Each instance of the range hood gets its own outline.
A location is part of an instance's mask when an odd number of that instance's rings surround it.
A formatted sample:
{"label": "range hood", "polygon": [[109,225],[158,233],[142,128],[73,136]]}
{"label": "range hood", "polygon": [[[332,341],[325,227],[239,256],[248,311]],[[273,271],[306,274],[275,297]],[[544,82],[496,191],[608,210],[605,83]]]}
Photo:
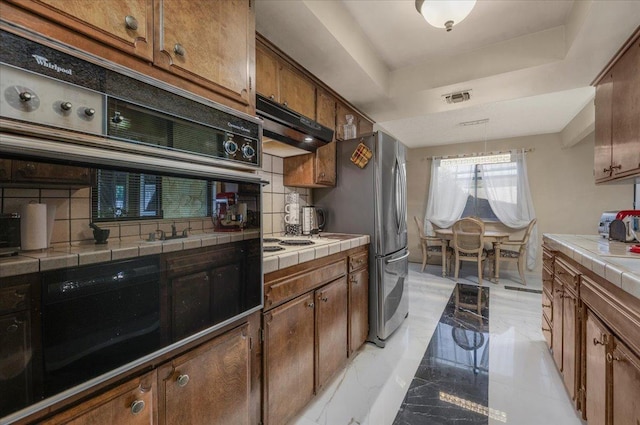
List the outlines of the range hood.
{"label": "range hood", "polygon": [[333,140],[334,131],[314,121],[262,96],[257,95],[256,103],[257,115],[263,119],[263,152],[277,156],[284,157],[305,154],[315,151]]}

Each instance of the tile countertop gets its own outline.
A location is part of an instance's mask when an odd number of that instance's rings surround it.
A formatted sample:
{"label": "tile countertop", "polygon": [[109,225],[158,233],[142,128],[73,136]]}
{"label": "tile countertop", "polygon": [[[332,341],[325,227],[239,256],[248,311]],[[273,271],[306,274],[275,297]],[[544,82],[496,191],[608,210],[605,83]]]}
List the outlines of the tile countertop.
{"label": "tile countertop", "polygon": [[[37,251],[21,251],[18,256],[0,257],[0,278],[18,275],[117,260],[197,248],[243,240],[259,238],[261,232],[253,230],[244,232],[214,233],[204,233],[174,240],[149,242],[140,240],[126,242],[114,241],[104,245],[86,244],[68,247],[54,247]],[[264,252],[263,257],[263,273],[267,273],[363,245],[369,244],[369,235],[361,235],[329,234],[331,235],[311,238],[313,245],[286,247],[283,251],[273,252]],[[311,239],[308,237],[296,237],[274,236],[280,239]],[[269,243],[264,245],[278,245]]]}
{"label": "tile countertop", "polygon": [[260,238],[260,232],[256,230],[238,232],[210,233],[195,234],[188,237],[163,241],[145,241],[141,240],[129,241],[110,241],[106,244],[100,245],[90,243],[67,247],[56,247],[35,251],[20,251],[18,256],[0,257],[0,278],[24,274],[110,261],[171,252],[215,245],[243,240]]}
{"label": "tile countertop", "polygon": [[632,253],[628,251],[629,244],[611,241],[596,235],[575,235],[543,234],[543,240],[546,245],[553,250],[561,252],[595,273],[634,296],[640,299],[640,254]]}
{"label": "tile countertop", "polygon": [[[275,238],[283,240],[287,239],[304,240],[310,240],[315,243],[311,245],[293,246],[289,246],[280,251],[263,253],[263,273],[266,274],[278,270],[347,250],[370,243],[370,237],[365,235],[330,234],[326,235],[320,234],[320,237],[315,237],[311,238],[302,236],[297,237],[281,236],[272,236]],[[280,245],[277,243],[265,243],[264,246],[276,245]]]}

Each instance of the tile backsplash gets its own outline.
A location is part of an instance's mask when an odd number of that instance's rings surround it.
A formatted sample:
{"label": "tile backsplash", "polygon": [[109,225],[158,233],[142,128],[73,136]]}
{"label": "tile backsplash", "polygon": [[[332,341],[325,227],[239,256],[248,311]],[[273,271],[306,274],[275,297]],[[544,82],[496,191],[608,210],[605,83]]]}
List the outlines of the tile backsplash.
{"label": "tile backsplash", "polygon": [[[18,188],[0,188],[0,209],[1,213],[20,212],[22,205],[32,202],[44,203],[57,208],[51,240],[51,246],[73,245],[93,241],[93,232],[89,225],[91,221],[91,188],[70,189]],[[294,191],[299,192],[301,206],[311,203],[312,194],[311,189],[285,187],[283,183],[283,158],[263,154],[263,169],[257,173],[270,183],[263,188],[263,202],[262,209],[263,231],[265,235],[276,235],[284,232],[285,195]],[[99,227],[110,229],[110,240],[119,239],[125,241],[145,239],[158,229],[170,232],[172,223],[179,229],[192,228],[191,233],[200,233],[213,230],[212,219],[208,218],[151,221],[147,220],[105,223],[100,223]]]}
{"label": "tile backsplash", "polygon": [[283,179],[283,158],[277,157],[271,155],[263,154],[263,167],[260,176],[271,183],[263,188],[263,208],[262,212],[263,224],[263,231],[264,235],[278,235],[284,232],[285,226],[284,220],[285,212],[285,195],[294,191],[300,193],[300,205],[301,207],[312,203],[312,193],[311,189],[288,187],[284,186]]}

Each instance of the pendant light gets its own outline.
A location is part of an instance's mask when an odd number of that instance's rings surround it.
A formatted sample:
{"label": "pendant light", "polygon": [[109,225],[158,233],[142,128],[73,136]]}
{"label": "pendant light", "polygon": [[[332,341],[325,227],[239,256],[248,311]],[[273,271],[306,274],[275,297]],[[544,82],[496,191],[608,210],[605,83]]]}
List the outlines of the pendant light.
{"label": "pendant light", "polygon": [[476,0],[416,0],[415,5],[417,10],[429,24],[437,28],[445,28],[447,32],[451,31],[454,25],[459,23],[466,18],[476,4]]}

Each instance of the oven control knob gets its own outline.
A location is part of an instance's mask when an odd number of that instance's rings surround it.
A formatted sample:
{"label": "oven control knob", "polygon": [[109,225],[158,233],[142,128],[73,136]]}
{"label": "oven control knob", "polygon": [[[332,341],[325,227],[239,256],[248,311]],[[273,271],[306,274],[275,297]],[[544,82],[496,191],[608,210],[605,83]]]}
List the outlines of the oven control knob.
{"label": "oven control knob", "polygon": [[33,94],[26,91],[24,92],[19,93],[19,98],[20,96],[21,101],[26,102],[30,101],[34,97]]}
{"label": "oven control knob", "polygon": [[120,113],[119,112],[115,112],[115,113],[111,120],[112,120],[113,123],[117,124],[121,123],[124,119]]}
{"label": "oven control knob", "polygon": [[89,117],[91,117],[95,115],[95,109],[91,108],[85,108],[84,110],[84,114]]}
{"label": "oven control knob", "polygon": [[256,153],[254,148],[249,144],[246,144],[242,146],[242,149],[243,157],[247,159],[250,159],[254,157]]}
{"label": "oven control knob", "polygon": [[224,142],[224,149],[226,153],[230,155],[234,155],[237,151],[238,147],[237,143],[232,140],[228,140]]}
{"label": "oven control knob", "polygon": [[73,105],[72,104],[71,102],[63,102],[60,104],[60,108],[64,111],[67,111],[71,110]]}

